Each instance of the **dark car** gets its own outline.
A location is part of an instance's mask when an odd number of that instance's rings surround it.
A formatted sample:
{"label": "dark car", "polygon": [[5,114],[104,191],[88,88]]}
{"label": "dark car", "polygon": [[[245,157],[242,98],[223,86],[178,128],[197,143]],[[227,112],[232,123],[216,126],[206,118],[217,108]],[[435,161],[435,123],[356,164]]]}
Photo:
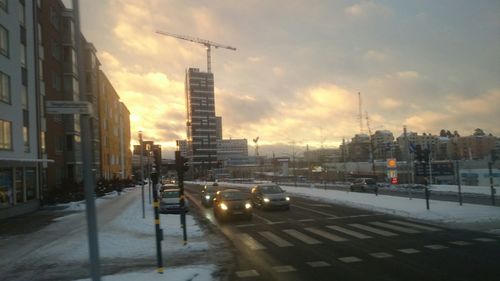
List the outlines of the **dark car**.
{"label": "dark car", "polygon": [[286,209],[290,209],[290,198],[286,194],[284,190],[279,186],[275,184],[263,184],[261,185],[257,185],[252,188],[251,195],[251,200],[253,205],[265,209],[277,208]]}
{"label": "dark car", "polygon": [[252,220],[252,207],[251,203],[246,194],[239,190],[235,189],[225,189],[227,190],[218,191],[215,196],[215,200],[213,202],[213,212],[215,217],[220,220],[223,220],[231,218],[240,217],[248,220]]}
{"label": "dark car", "polygon": [[213,185],[205,185],[201,190],[200,195],[200,199],[202,203],[205,207],[208,207],[213,205],[213,200],[217,191],[218,191],[218,184],[216,183],[211,184]]}
{"label": "dark car", "polygon": [[160,212],[163,213],[169,214],[170,213],[177,214],[175,213],[180,213],[184,210],[186,213],[188,210],[188,202],[186,199],[184,202],[184,208],[181,207],[180,198],[180,190],[177,188],[173,189],[166,189],[161,192],[160,199]]}
{"label": "dark car", "polygon": [[350,191],[353,191],[357,190],[363,192],[368,191],[372,191],[376,192],[378,191],[378,187],[375,180],[371,178],[358,178],[354,180],[354,181],[350,186]]}

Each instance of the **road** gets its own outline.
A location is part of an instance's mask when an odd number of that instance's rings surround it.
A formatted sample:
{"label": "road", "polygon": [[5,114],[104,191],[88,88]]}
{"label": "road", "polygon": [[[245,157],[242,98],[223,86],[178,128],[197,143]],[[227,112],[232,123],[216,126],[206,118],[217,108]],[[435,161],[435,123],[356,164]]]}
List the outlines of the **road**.
{"label": "road", "polygon": [[498,280],[500,273],[498,263],[500,256],[500,237],[479,232],[451,229],[396,217],[327,203],[322,203],[299,197],[292,197],[292,206],[290,211],[269,211],[255,210],[252,222],[240,221],[221,223],[213,218],[212,210],[201,205],[199,199],[199,186],[187,185],[186,190],[191,202],[191,206],[203,217],[209,227],[220,230],[233,243],[236,250],[235,265],[228,280],[420,280]]}

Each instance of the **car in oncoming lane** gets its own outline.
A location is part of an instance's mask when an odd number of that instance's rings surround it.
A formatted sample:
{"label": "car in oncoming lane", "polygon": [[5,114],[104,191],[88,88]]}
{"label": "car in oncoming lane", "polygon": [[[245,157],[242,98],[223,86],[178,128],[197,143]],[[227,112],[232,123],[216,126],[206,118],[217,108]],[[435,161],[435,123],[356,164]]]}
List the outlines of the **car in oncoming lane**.
{"label": "car in oncoming lane", "polygon": [[357,190],[362,192],[369,191],[378,192],[378,187],[375,180],[371,178],[356,178],[352,184],[350,186],[350,191],[354,191]]}
{"label": "car in oncoming lane", "polygon": [[201,190],[200,195],[200,199],[202,203],[205,207],[209,207],[213,205],[213,200],[218,189],[219,188],[217,183],[213,183],[212,185],[205,185]]}
{"label": "car in oncoming lane", "polygon": [[184,200],[184,208],[181,207],[180,196],[180,189],[176,188],[174,189],[167,189],[163,190],[160,194],[160,212],[162,213],[169,214],[173,214],[180,213],[183,211],[187,212],[188,210],[188,200]]}
{"label": "car in oncoming lane", "polygon": [[260,184],[253,187],[251,191],[251,196],[252,204],[263,209],[279,208],[288,210],[290,207],[290,197],[286,195],[285,191],[278,185],[274,184]]}
{"label": "car in oncoming lane", "polygon": [[247,194],[239,190],[235,189],[226,189],[217,192],[214,199],[213,204],[213,212],[216,219],[220,220],[224,220],[232,218],[242,218],[247,220],[251,220],[253,212],[252,210],[252,206]]}

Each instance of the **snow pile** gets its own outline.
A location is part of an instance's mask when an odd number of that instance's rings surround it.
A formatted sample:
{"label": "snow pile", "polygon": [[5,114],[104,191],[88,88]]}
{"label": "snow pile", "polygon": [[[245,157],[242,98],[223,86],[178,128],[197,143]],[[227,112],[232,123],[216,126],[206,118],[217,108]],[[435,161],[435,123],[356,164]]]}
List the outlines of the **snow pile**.
{"label": "snow pile", "polygon": [[[211,276],[212,272],[215,270],[215,266],[211,265],[202,265],[200,266],[190,266],[173,268],[169,268],[165,270],[163,274],[160,274],[155,271],[139,272],[123,274],[118,274],[110,276],[105,276],[101,279],[104,281],[171,281],[205,281],[214,280]],[[86,281],[92,279],[80,279],[79,281]]]}

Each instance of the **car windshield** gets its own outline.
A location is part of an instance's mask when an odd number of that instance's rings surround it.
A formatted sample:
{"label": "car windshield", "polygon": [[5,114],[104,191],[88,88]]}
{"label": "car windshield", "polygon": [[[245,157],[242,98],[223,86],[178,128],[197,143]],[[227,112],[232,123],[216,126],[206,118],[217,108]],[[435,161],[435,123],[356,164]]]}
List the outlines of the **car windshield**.
{"label": "car windshield", "polygon": [[262,186],[261,189],[263,193],[270,194],[282,193],[284,192],[280,187],[276,185],[271,185],[273,186]]}
{"label": "car windshield", "polygon": [[240,192],[223,192],[221,195],[223,199],[230,201],[235,200],[242,200],[246,199],[246,195],[244,193]]}
{"label": "car windshield", "polygon": [[179,192],[177,191],[164,191],[162,194],[162,198],[178,198],[179,196]]}
{"label": "car windshield", "polygon": [[207,186],[206,188],[206,192],[213,193],[217,191],[217,187],[215,186]]}

